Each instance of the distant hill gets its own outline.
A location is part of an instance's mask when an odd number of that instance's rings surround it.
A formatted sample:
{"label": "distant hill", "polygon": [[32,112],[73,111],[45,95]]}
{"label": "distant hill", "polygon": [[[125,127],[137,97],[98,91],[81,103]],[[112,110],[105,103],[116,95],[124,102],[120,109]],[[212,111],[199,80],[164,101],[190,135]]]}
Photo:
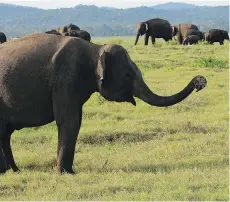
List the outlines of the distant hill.
{"label": "distant hill", "polygon": [[76,24],[82,28],[89,31],[92,36],[116,36],[135,35],[137,22],[144,21],[158,17],[168,20],[171,24],[186,23],[192,23],[197,24],[202,31],[206,31],[211,28],[217,28],[229,30],[229,6],[208,7],[206,6],[195,6],[190,4],[176,3],[166,3],[168,4],[163,4],[152,7],[142,7],[122,9],[103,7],[79,5],[72,8],[50,9],[46,10],[29,7],[18,6],[6,4],[0,4],[0,31],[5,32],[7,36],[22,36],[30,33],[39,32],[43,32],[50,29],[70,23]]}
{"label": "distant hill", "polygon": [[171,2],[163,4],[158,4],[158,5],[151,7],[155,9],[169,10],[184,9],[193,9],[199,7],[197,6],[192,4],[182,3],[176,3]]}

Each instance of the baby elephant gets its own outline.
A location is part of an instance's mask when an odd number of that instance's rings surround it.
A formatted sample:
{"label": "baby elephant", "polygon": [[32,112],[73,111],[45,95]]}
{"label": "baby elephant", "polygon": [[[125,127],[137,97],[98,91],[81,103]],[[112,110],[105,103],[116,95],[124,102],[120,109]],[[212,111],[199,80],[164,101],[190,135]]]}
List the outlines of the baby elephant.
{"label": "baby elephant", "polygon": [[81,38],[90,42],[91,41],[91,37],[89,33],[87,31],[81,30],[72,30],[69,32],[67,32],[62,35],[67,36],[68,36]]}
{"label": "baby elephant", "polygon": [[186,37],[183,42],[183,45],[187,45],[198,44],[198,40],[199,42],[201,40],[199,36],[195,35],[190,35]]}

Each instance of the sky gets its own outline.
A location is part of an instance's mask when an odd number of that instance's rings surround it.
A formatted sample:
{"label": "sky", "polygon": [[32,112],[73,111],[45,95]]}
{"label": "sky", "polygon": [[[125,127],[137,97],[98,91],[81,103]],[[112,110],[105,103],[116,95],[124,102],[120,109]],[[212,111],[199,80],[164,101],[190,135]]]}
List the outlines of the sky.
{"label": "sky", "polygon": [[229,1],[228,0],[222,1],[216,1],[218,0],[212,1],[203,1],[197,0],[199,1],[193,0],[170,0],[166,1],[162,0],[114,0],[23,0],[25,1],[19,0],[0,0],[0,3],[6,3],[19,5],[36,7],[45,9],[66,8],[73,7],[79,4],[89,5],[104,6],[119,8],[128,8],[142,6],[151,6],[168,2],[178,2],[189,3],[199,5],[217,6],[218,5],[229,5]]}

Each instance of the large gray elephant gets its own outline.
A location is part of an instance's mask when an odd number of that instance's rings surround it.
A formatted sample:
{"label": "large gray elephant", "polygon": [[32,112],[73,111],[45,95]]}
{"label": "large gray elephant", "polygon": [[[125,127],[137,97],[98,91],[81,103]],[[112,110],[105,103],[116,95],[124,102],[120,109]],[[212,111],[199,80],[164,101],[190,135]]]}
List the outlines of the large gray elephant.
{"label": "large gray elephant", "polygon": [[5,43],[7,40],[6,35],[2,32],[0,32],[0,44]]}
{"label": "large gray elephant", "polygon": [[215,42],[219,42],[220,45],[223,45],[224,44],[224,40],[229,40],[229,35],[227,31],[218,29],[212,29],[207,33],[205,33],[205,39],[208,43],[213,44]]}
{"label": "large gray elephant", "polygon": [[178,24],[180,25],[176,25],[172,26],[173,34],[173,36],[176,36],[179,43],[182,44],[183,40],[187,37],[186,34],[189,29],[195,30],[199,30],[197,26],[193,24]]}
{"label": "large gray elephant", "polygon": [[204,88],[207,82],[205,78],[201,76],[194,77],[184,89],[178,93],[171,96],[160,96],[152,92],[143,80],[141,72],[132,60],[124,48],[118,45],[97,45],[75,37],[65,37],[52,34],[33,34],[1,45],[0,52],[0,95],[1,99],[0,104],[0,172],[3,173],[10,167],[15,171],[19,171],[15,163],[10,144],[11,135],[13,131],[28,127],[35,127],[44,125],[50,123],[55,120],[58,128],[58,139],[57,168],[59,172],[63,172],[74,173],[72,166],[74,157],[76,143],[82,120],[82,108],[84,104],[94,92],[98,92],[106,99],[110,101],[123,102],[129,102],[136,106],[134,96],[153,106],[164,107],[170,106],[179,103],[191,94],[194,90],[199,91]]}
{"label": "large gray elephant", "polygon": [[139,39],[139,36],[145,35],[145,45],[148,45],[149,36],[152,40],[152,44],[155,44],[155,39],[158,38],[162,38],[166,41],[172,40],[172,31],[171,24],[166,20],[158,18],[154,18],[156,19],[152,19],[145,22],[138,23],[136,39],[135,44],[136,45]]}

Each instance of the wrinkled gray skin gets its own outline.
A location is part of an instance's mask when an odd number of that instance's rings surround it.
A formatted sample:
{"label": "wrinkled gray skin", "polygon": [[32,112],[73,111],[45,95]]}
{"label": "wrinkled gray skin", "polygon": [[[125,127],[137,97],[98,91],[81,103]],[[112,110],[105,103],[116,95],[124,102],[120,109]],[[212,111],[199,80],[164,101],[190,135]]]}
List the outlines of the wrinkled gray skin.
{"label": "wrinkled gray skin", "polygon": [[91,37],[89,33],[87,31],[83,30],[72,30],[72,31],[64,33],[63,35],[66,36],[78,37],[88,41],[90,42],[91,41]]}
{"label": "wrinkled gray skin", "polygon": [[170,106],[179,103],[192,93],[194,90],[198,91],[204,88],[207,82],[205,78],[201,76],[197,76],[191,80],[187,86],[177,94],[170,96],[160,96],[152,92],[144,81],[140,71],[134,62],[133,62],[124,48],[118,45],[96,45],[80,38],[70,37],[65,37],[52,34],[35,34],[5,43],[0,46],[0,95],[1,99],[0,104],[0,172],[3,173],[10,168],[18,172],[18,168],[15,164],[10,144],[10,138],[13,131],[28,127],[34,127],[41,126],[56,121],[58,132],[57,167],[59,172],[74,173],[72,166],[74,157],[76,143],[82,119],[82,108],[84,104],[94,92],[98,92],[106,99],[110,101],[123,102],[129,102],[136,106],[134,96],[153,106],[164,107]]}
{"label": "wrinkled gray skin", "polygon": [[136,45],[139,39],[139,36],[145,35],[145,45],[148,45],[149,36],[150,38],[151,36],[152,44],[155,44],[155,38],[162,38],[166,41],[172,40],[172,29],[170,23],[166,20],[155,18],[156,19],[147,20],[149,21],[139,23],[137,29],[137,33],[136,37],[135,44]]}
{"label": "wrinkled gray skin", "polygon": [[196,35],[190,35],[186,37],[183,42],[183,45],[187,45],[198,44],[199,40],[200,42],[200,37]]}
{"label": "wrinkled gray skin", "polygon": [[220,45],[223,45],[224,44],[224,40],[229,40],[229,36],[227,31],[218,29],[212,29],[207,33],[205,33],[205,41],[206,41],[211,44],[213,44],[215,42],[219,42]]}
{"label": "wrinkled gray skin", "polygon": [[0,44],[5,43],[7,40],[6,35],[2,32],[0,32]]}
{"label": "wrinkled gray skin", "polygon": [[176,36],[179,43],[182,44],[184,39],[187,37],[186,34],[189,29],[195,30],[199,30],[197,26],[193,24],[178,24],[180,25],[176,25],[172,26],[173,34],[173,36]]}

